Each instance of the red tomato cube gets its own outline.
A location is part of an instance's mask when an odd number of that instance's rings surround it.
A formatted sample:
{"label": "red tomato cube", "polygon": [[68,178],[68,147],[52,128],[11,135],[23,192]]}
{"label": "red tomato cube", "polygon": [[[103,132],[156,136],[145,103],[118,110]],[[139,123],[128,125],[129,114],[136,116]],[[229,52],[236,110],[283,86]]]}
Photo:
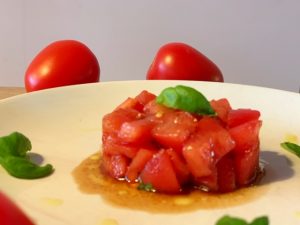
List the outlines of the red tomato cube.
{"label": "red tomato cube", "polygon": [[229,102],[226,98],[222,98],[222,99],[215,100],[211,100],[210,103],[211,107],[213,108],[217,115],[223,122],[227,123],[227,121],[228,115],[232,108]]}
{"label": "red tomato cube", "polygon": [[254,120],[243,124],[230,129],[229,132],[232,137],[235,141],[236,145],[234,149],[235,159],[235,166],[236,172],[237,182],[240,186],[244,186],[250,183],[254,179],[257,172],[259,168],[259,130],[261,126],[262,122],[258,120]]}
{"label": "red tomato cube", "polygon": [[125,156],[119,155],[113,155],[111,156],[107,155],[103,155],[103,168],[106,173],[107,173],[112,177],[116,179],[120,179],[125,177],[126,172],[128,165],[128,160]]}
{"label": "red tomato cube", "polygon": [[137,110],[129,109],[124,109],[120,108],[110,113],[105,115],[102,120],[102,131],[104,135],[111,134],[117,134],[119,131],[123,123],[126,122],[132,121],[137,119],[140,118],[141,114]]}
{"label": "red tomato cube", "polygon": [[181,185],[187,183],[190,178],[191,175],[186,164],[184,160],[175,150],[171,149],[167,149],[166,151],[169,156],[173,166],[175,172],[178,180]]}
{"label": "red tomato cube", "polygon": [[118,136],[123,142],[130,143],[143,143],[148,142],[151,138],[152,127],[155,125],[148,119],[140,119],[142,120],[137,120],[126,122],[124,122],[121,126],[119,131]]}
{"label": "red tomato cube", "polygon": [[139,175],[145,166],[147,162],[151,159],[155,152],[156,151],[152,150],[143,148],[139,150],[136,155],[132,160],[129,166],[128,167],[126,174],[126,179],[130,182],[136,182],[139,176]]}
{"label": "red tomato cube", "polygon": [[192,115],[186,112],[182,112],[178,112],[168,113],[164,115],[161,119],[161,123],[158,123],[153,129],[152,134],[154,139],[160,144],[166,148],[173,148],[181,153],[181,151],[183,144],[189,137],[194,131],[196,129],[197,121]]}
{"label": "red tomato cube", "polygon": [[230,192],[236,190],[237,187],[236,182],[236,175],[234,161],[234,156],[231,152],[223,157],[217,164],[218,187],[218,192],[222,192],[222,193],[226,192]]}
{"label": "red tomato cube", "polygon": [[258,120],[258,119],[260,116],[260,112],[256,110],[248,109],[238,109],[234,110],[230,110],[228,114],[228,118],[227,123],[228,127],[231,128],[242,124],[248,122],[252,120]]}
{"label": "red tomato cube", "polygon": [[216,167],[212,168],[211,174],[206,176],[198,177],[194,178],[194,182],[200,190],[207,192],[218,192],[218,175]]}
{"label": "red tomato cube", "polygon": [[133,109],[141,112],[142,111],[144,106],[137,100],[133,98],[129,98],[131,97],[128,98],[117,107],[116,109]]}
{"label": "red tomato cube", "polygon": [[147,163],[141,173],[140,177],[143,183],[146,184],[151,184],[155,190],[159,192],[170,193],[179,193],[181,189],[180,185],[177,179],[176,174],[173,168],[172,163],[169,156],[166,152],[165,150],[161,150],[153,156]]}
{"label": "red tomato cube", "polygon": [[212,145],[211,141],[207,137],[197,134],[192,136],[189,140],[187,140],[183,148],[182,153],[185,160],[187,164],[187,166],[192,175],[196,178],[207,176],[211,175],[215,164],[213,156]]}
{"label": "red tomato cube", "polygon": [[166,106],[156,103],[156,100],[153,100],[151,101],[145,105],[144,110],[144,112],[148,115],[156,115],[157,117],[161,117],[165,114],[171,112],[172,112],[176,111],[170,108],[167,108]]}
{"label": "red tomato cube", "polygon": [[145,90],[143,91],[135,97],[135,101],[136,100],[141,104],[144,106],[151,101],[155,100],[156,97],[157,96]]}
{"label": "red tomato cube", "polygon": [[108,155],[122,155],[127,157],[128,158],[134,158],[137,153],[139,148],[133,145],[119,143],[117,139],[110,136],[109,136],[105,138],[107,139],[106,140],[103,144],[103,152]]}
{"label": "red tomato cube", "polygon": [[204,136],[211,145],[212,155],[213,153],[212,158],[216,161],[223,157],[225,155],[233,149],[235,145],[235,142],[226,129],[220,124],[216,118],[206,117],[205,117],[198,122],[197,130],[197,133],[202,136]]}

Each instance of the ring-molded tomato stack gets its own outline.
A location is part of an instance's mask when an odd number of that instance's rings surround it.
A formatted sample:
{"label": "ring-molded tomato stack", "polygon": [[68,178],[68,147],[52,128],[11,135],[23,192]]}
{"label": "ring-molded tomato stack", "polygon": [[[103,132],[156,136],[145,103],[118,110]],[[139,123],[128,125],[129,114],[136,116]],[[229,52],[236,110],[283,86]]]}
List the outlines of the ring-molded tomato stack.
{"label": "ring-molded tomato stack", "polygon": [[112,112],[104,116],[102,122],[103,134],[102,138],[103,146],[103,154],[102,167],[107,174],[115,179],[122,180],[132,183],[139,183],[149,185],[153,191],[171,194],[180,193],[190,187],[212,192],[229,192],[253,183],[259,171],[259,131],[262,123],[259,119],[260,111],[249,109],[232,109],[227,99],[211,100],[210,105],[217,112],[215,116],[200,115],[166,107],[156,102],[156,95],[143,91],[134,98],[128,98]]}

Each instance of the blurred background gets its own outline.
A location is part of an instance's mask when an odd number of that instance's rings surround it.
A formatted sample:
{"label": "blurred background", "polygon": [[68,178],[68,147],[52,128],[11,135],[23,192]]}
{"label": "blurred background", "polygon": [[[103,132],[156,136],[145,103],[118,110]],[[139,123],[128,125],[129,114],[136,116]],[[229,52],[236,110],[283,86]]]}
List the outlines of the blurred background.
{"label": "blurred background", "polygon": [[184,42],[196,48],[217,64],[223,73],[226,82],[255,85],[297,92],[300,86],[300,0],[254,0],[250,1],[230,0],[223,1],[209,0],[150,0],[128,0],[124,1],[92,0],[0,0],[0,25],[1,29],[0,42],[0,86],[24,86],[23,79],[26,68],[37,53],[48,44],[54,41],[64,39],[76,39],[86,44],[98,58],[101,69],[101,81],[128,80],[145,80],[147,70],[160,46],[169,42]]}

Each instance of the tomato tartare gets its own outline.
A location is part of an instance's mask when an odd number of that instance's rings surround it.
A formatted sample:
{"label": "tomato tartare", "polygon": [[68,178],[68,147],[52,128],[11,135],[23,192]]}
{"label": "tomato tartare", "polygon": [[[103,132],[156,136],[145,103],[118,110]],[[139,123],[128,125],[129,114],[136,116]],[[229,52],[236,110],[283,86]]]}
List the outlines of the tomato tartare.
{"label": "tomato tartare", "polygon": [[233,109],[226,98],[208,101],[213,113],[209,114],[192,112],[178,108],[169,107],[159,102],[156,95],[145,90],[136,96],[128,98],[111,112],[103,117],[102,126],[103,133],[102,140],[102,168],[107,175],[118,180],[131,183],[137,183],[139,188],[161,193],[176,194],[192,189],[198,189],[204,191],[221,193],[234,191],[239,188],[251,185],[256,178],[260,170],[259,165],[259,131],[262,124],[259,111],[251,109]]}

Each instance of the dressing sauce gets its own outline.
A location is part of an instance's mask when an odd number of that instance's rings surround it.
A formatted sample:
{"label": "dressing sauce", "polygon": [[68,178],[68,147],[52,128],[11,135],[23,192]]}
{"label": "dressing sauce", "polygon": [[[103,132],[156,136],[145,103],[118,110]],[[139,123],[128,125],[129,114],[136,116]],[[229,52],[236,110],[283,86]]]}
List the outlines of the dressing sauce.
{"label": "dressing sauce", "polygon": [[78,184],[80,190],[85,193],[92,194],[100,194],[104,200],[113,205],[118,207],[122,207],[156,213],[172,213],[185,212],[202,209],[209,209],[224,208],[244,204],[252,201],[263,195],[267,191],[266,186],[253,186],[241,189],[230,193],[222,194],[208,193],[201,191],[194,190],[187,194],[169,195],[142,191],[137,189],[137,184],[130,184],[126,182],[121,182],[111,178],[102,173],[100,168],[102,157],[99,152],[90,156],[74,169],[73,173],[75,180]]}

